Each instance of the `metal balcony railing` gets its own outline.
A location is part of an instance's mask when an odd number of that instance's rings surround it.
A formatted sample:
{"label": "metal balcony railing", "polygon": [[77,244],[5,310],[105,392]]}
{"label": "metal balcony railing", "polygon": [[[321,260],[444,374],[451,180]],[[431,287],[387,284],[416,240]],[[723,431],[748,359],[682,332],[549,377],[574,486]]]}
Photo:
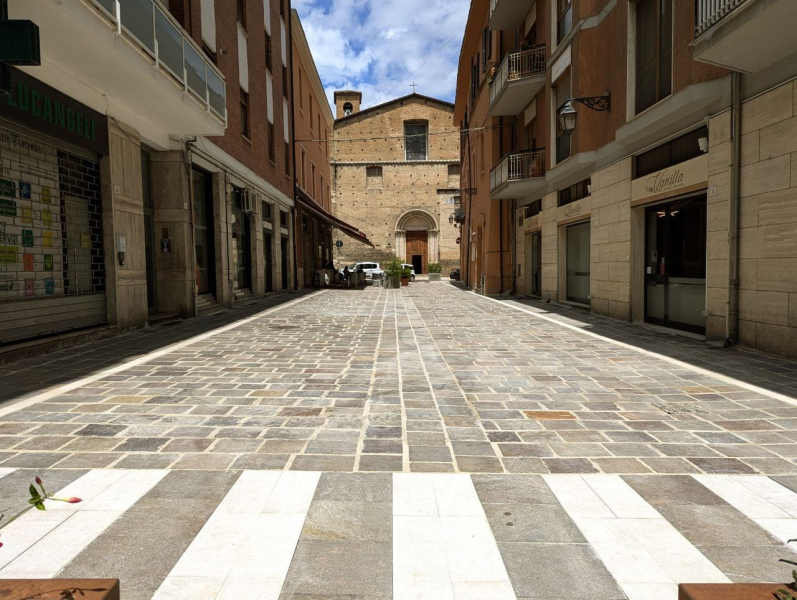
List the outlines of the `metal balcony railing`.
{"label": "metal balcony railing", "polygon": [[83,0],[97,8],[109,19],[117,34],[129,37],[139,45],[142,51],[152,58],[156,66],[174,78],[180,87],[204,107],[208,113],[212,114],[226,125],[226,85],[222,74],[213,63],[208,60],[200,48],[188,35],[170,13],[155,0]]}
{"label": "metal balcony railing", "polygon": [[490,176],[490,186],[491,192],[509,182],[541,177],[545,176],[545,149],[508,153],[501,160],[492,170]]}
{"label": "metal balcony railing", "polygon": [[545,45],[540,45],[531,49],[508,54],[496,71],[490,85],[490,102],[491,106],[505,88],[509,82],[536,75],[544,75],[546,71]]}
{"label": "metal balcony railing", "polygon": [[456,208],[454,214],[454,223],[462,224],[466,222],[466,213],[464,209],[460,208]]}
{"label": "metal balcony railing", "polygon": [[720,21],[737,8],[750,0],[697,0],[696,7],[696,37]]}

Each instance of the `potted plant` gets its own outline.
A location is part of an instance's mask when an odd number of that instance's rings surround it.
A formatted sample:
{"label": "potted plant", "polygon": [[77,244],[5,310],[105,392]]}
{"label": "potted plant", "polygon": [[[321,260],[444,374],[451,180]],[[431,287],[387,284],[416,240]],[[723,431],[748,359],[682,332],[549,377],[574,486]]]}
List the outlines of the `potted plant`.
{"label": "potted plant", "polygon": [[439,263],[428,263],[428,282],[439,282],[441,279],[442,265]]}
{"label": "potted plant", "polygon": [[389,288],[396,289],[400,287],[400,281],[403,269],[402,270],[401,261],[396,257],[387,262],[384,268],[386,287]]}
{"label": "potted plant", "polygon": [[407,268],[402,268],[401,273],[400,286],[408,286],[410,281],[411,269]]}

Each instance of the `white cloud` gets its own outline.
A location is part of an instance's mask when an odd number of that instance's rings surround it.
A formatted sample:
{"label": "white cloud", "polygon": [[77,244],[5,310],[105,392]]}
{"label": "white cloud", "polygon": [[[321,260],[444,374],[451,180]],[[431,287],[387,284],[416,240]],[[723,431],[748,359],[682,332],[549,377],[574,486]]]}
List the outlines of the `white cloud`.
{"label": "white cloud", "polygon": [[[299,13],[319,72],[330,100],[335,89],[356,89],[363,92],[363,108],[411,93],[411,81],[418,83],[417,93],[453,101],[456,83],[457,65],[462,36],[470,4],[469,0],[293,0],[293,6]],[[420,67],[449,40],[449,44],[425,65]]]}

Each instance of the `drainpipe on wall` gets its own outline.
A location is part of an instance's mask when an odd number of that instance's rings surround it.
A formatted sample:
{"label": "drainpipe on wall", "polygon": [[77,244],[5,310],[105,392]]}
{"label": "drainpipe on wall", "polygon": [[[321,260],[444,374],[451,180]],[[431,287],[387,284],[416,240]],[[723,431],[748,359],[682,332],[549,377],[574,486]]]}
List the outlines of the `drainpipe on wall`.
{"label": "drainpipe on wall", "polygon": [[190,237],[192,259],[191,264],[192,264],[193,290],[192,296],[193,300],[192,312],[194,317],[198,316],[198,311],[197,296],[198,290],[196,280],[196,271],[197,265],[194,214],[195,214],[195,198],[193,186],[192,169],[192,162],[191,143],[197,141],[197,136],[186,141],[183,153],[183,161],[186,169],[186,173],[189,196]]}
{"label": "drainpipe on wall", "polygon": [[510,289],[513,296],[516,292],[517,262],[516,224],[517,216],[517,199],[512,199],[512,209],[511,213],[512,215],[510,231],[510,241],[512,249],[511,256],[512,272],[510,282],[511,280],[511,285]]}
{"label": "drainpipe on wall", "polygon": [[740,195],[741,145],[742,94],[742,72],[731,72],[731,97],[732,101],[731,112],[731,193],[729,205],[728,281],[728,293],[727,298],[725,347],[736,344],[738,340],[739,310],[739,229]]}

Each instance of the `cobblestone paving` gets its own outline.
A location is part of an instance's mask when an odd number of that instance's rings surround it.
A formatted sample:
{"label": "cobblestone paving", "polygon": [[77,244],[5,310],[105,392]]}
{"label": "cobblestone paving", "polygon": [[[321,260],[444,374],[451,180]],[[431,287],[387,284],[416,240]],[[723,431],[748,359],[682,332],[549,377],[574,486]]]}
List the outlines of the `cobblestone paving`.
{"label": "cobblestone paving", "polygon": [[[552,312],[542,304],[511,303],[537,315],[464,291],[452,285],[417,283],[401,290],[334,290],[305,296],[282,306],[279,299],[170,328],[158,328],[0,368],[0,394],[6,399],[27,398],[19,407],[0,406],[0,468],[229,470],[394,471],[550,473],[797,474],[797,403],[777,395],[794,396],[796,366],[792,362],[737,350],[708,349],[704,344],[580,313]],[[159,343],[181,345],[105,375],[98,371],[156,350]],[[36,402],[37,389],[93,374],[75,389],[52,391]],[[242,317],[250,319],[197,340],[189,338]],[[650,351],[695,364],[700,370],[656,355]],[[773,391],[752,389],[744,381]]]}

